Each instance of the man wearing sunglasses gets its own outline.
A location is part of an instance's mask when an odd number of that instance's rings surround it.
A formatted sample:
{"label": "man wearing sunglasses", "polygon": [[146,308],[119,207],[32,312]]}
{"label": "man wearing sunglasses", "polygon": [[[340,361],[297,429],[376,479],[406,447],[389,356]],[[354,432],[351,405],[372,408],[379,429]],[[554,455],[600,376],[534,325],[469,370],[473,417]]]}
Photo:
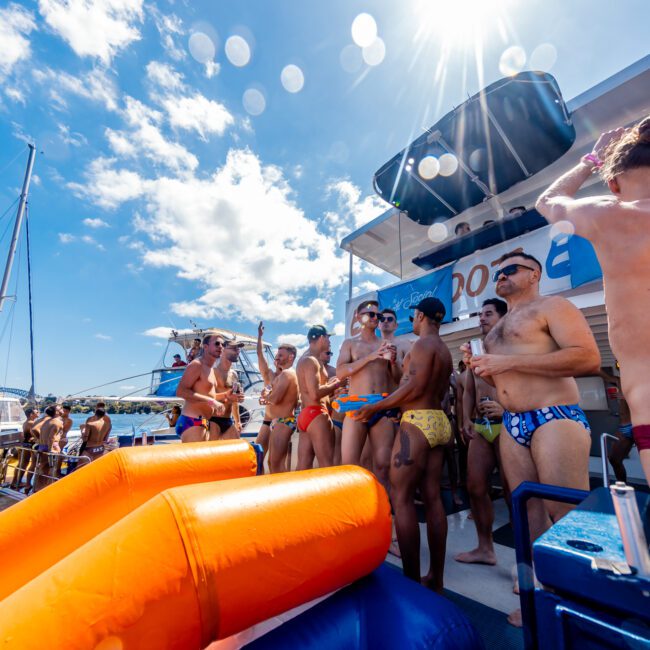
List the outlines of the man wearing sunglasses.
{"label": "man wearing sunglasses", "polygon": [[[531,481],[585,490],[589,489],[589,452],[591,445],[590,429],[585,414],[579,406],[579,391],[574,377],[598,373],[600,366],[600,355],[592,333],[582,313],[569,301],[559,296],[540,296],[539,289],[542,267],[538,260],[525,252],[514,251],[503,256],[494,275],[497,295],[508,302],[508,313],[499,320],[483,341],[487,354],[470,357],[469,362],[476,375],[496,386],[498,402],[504,407],[503,424],[507,435],[501,436],[500,450],[508,485],[513,492],[522,481]],[[528,507],[531,536],[533,541],[573,507],[566,504],[530,500]],[[520,626],[520,612],[514,612],[508,621]]]}
{"label": "man wearing sunglasses", "polygon": [[[343,342],[337,362],[337,377],[343,381],[349,378],[350,382],[349,390],[351,395],[382,394],[390,391],[394,388],[393,367],[396,363],[396,349],[377,336],[376,331],[382,317],[378,302],[371,300],[366,300],[357,307],[356,318],[361,327],[360,334]],[[361,455],[368,436],[371,443],[374,473],[388,492],[390,488],[389,479],[390,455],[395,435],[391,412],[378,411],[366,422],[356,420],[353,415],[348,414],[343,424],[341,453],[343,464],[361,464]]]}
{"label": "man wearing sunglasses", "polygon": [[216,335],[206,335],[202,342],[202,354],[188,364],[179,383],[176,393],[177,397],[185,400],[184,406],[176,424],[176,431],[182,442],[198,442],[207,440],[209,428],[209,419],[214,416],[223,416],[225,412],[224,401],[238,401],[237,396],[233,397],[232,388],[222,393],[217,392],[217,380],[213,366],[216,361],[221,357],[224,345],[224,339]]}
{"label": "man wearing sunglasses", "polygon": [[403,362],[412,345],[412,341],[404,339],[398,339],[395,335],[398,325],[396,312],[389,308],[381,310],[381,318],[379,324],[379,328],[382,340],[396,349],[396,362],[391,365],[391,372],[394,382],[393,390],[399,385],[401,379]]}
{"label": "man wearing sunglasses", "polygon": [[231,389],[232,393],[232,399],[224,403],[225,411],[221,416],[213,415],[209,420],[209,440],[239,439],[242,429],[238,404],[244,400],[243,390],[232,390],[235,387],[239,389],[240,385],[237,371],[233,366],[239,359],[244,343],[232,339],[224,343],[222,354],[214,368],[218,392],[224,393]]}
{"label": "man wearing sunglasses", "polygon": [[[397,536],[403,564],[404,575],[438,592],[442,592],[447,525],[446,515],[441,497],[440,486],[444,455],[444,447],[452,438],[451,426],[442,406],[448,393],[453,366],[451,354],[439,335],[439,329],[446,313],[444,304],[436,297],[427,297],[409,308],[415,309],[413,317],[413,333],[418,336],[405,362],[408,368],[406,378],[398,389],[380,402],[362,407],[355,416],[366,423],[378,412],[392,408],[400,408],[402,412],[398,438],[394,441],[390,478]],[[430,570],[428,575],[420,580],[420,533],[415,504],[415,491],[420,486],[425,506],[430,555]]]}

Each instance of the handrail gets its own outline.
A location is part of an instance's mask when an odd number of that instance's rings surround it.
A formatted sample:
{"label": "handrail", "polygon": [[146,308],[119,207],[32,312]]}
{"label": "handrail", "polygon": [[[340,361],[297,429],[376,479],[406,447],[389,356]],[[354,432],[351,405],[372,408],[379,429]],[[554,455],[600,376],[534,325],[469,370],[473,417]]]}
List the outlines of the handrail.
{"label": "handrail", "polygon": [[512,517],[514,530],[516,558],[519,584],[525,650],[534,650],[538,649],[537,636],[537,626],[534,597],[534,581],[533,558],[528,519],[527,501],[532,498],[541,498],[553,501],[577,505],[589,496],[589,492],[570,488],[524,481],[512,492]]}
{"label": "handrail", "polygon": [[[26,494],[62,479],[80,467],[91,462],[90,456],[67,454],[56,452],[38,451],[35,446],[31,448],[20,446],[8,448],[0,466],[0,486],[18,493],[26,488]],[[7,483],[7,475],[12,451],[18,452],[18,465],[12,468],[13,472],[11,483]],[[65,474],[59,474],[63,463],[67,465]],[[43,484],[39,485],[39,479],[43,479]],[[26,482],[22,479],[32,476]],[[26,454],[30,454],[28,459],[24,459]],[[18,474],[18,482],[14,481]],[[19,486],[24,483],[23,489]]]}

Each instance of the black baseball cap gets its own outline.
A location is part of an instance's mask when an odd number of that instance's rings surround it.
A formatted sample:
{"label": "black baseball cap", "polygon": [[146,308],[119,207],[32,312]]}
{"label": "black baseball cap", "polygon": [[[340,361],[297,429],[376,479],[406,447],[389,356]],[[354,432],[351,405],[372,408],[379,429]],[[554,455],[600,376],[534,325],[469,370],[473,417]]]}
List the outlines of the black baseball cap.
{"label": "black baseball cap", "polygon": [[[409,309],[416,309],[428,317],[439,323],[443,320],[446,314],[446,309],[442,301],[435,297],[426,297],[416,304],[409,306]],[[413,321],[412,317],[409,318]]]}
{"label": "black baseball cap", "polygon": [[325,336],[329,337],[333,335],[332,333],[328,332],[324,325],[314,325],[308,330],[307,337],[309,341],[315,340],[321,336]]}

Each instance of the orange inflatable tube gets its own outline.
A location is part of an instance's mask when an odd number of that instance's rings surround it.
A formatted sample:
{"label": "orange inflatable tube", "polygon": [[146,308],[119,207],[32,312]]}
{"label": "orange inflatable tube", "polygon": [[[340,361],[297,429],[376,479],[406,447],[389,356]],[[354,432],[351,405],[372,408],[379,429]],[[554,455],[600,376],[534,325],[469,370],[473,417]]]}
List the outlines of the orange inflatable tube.
{"label": "orange inflatable tube", "polygon": [[254,450],[246,441],[231,441],[121,448],[106,455],[0,513],[0,599],[5,597],[155,495],[170,487],[200,482],[250,476],[256,474],[256,459]]}
{"label": "orange inflatable tube", "polygon": [[0,605],[0,646],[22,650],[69,650],[198,649],[347,584],[373,571],[384,559],[390,543],[391,526],[390,509],[386,492],[370,473],[359,467],[346,466],[172,488],[158,495],[5,599]]}

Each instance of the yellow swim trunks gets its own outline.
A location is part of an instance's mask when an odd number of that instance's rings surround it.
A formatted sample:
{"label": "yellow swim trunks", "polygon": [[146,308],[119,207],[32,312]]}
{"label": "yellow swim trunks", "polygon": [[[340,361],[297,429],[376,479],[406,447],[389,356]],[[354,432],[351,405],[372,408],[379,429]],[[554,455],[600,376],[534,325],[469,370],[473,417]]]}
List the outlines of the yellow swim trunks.
{"label": "yellow swim trunks", "polygon": [[492,443],[498,437],[500,433],[501,423],[492,423],[488,426],[484,420],[473,420],[474,428],[487,442]]}
{"label": "yellow swim trunks", "polygon": [[408,410],[402,413],[401,422],[405,422],[414,425],[420,429],[432,448],[440,445],[444,445],[448,443],[452,436],[452,432],[450,423],[446,415],[442,410],[423,409],[417,410]]}

